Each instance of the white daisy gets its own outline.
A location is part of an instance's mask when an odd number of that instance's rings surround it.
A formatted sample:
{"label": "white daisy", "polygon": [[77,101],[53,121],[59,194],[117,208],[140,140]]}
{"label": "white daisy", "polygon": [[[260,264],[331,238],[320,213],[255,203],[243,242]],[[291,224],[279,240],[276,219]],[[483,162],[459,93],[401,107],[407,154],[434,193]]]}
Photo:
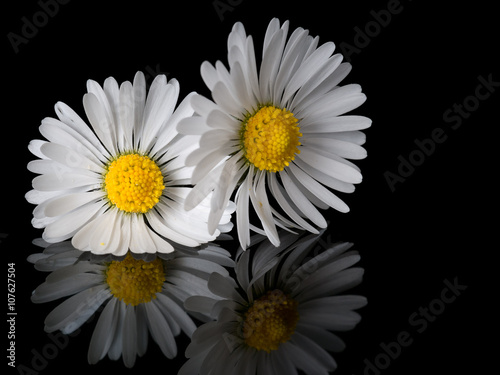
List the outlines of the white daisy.
{"label": "white daisy", "polygon": [[37,205],[34,211],[33,226],[44,229],[43,238],[52,243],[72,238],[73,245],[78,249],[100,254],[109,253],[122,256],[129,250],[135,253],[171,252],[174,248],[167,240],[183,245],[193,247],[215,239],[221,231],[231,230],[230,210],[226,210],[216,225],[219,229],[209,232],[207,225],[209,209],[209,200],[190,213],[184,210],[184,201],[190,190],[189,185],[193,168],[184,166],[185,153],[191,151],[198,137],[182,136],[175,130],[178,122],[193,115],[193,110],[190,104],[191,93],[175,108],[179,93],[179,83],[173,78],[169,82],[163,74],[155,77],[147,96],[145,76],[139,71],[135,76],[133,83],[125,82],[120,85],[111,77],[105,80],[103,87],[91,79],[87,83],[88,93],[83,96],[84,108],[93,130],[68,106],[60,102],[54,106],[58,119],[46,118],[42,121],[39,131],[49,141],[33,140],[28,147],[38,159],[28,163],[28,170],[41,175],[33,178],[33,189],[25,195],[29,202]]}
{"label": "white daisy", "polygon": [[[43,283],[33,292],[32,301],[36,303],[44,303],[65,297],[69,297],[51,312],[45,319],[45,331],[50,332],[59,330],[66,334],[72,333],[93,315],[100,307],[104,306],[96,325],[92,336],[88,353],[88,360],[92,365],[107,355],[115,361],[121,357],[127,367],[133,367],[137,355],[141,356],[146,353],[148,342],[148,331],[165,356],[172,359],[177,353],[176,337],[182,331],[190,337],[197,326],[183,308],[183,302],[190,296],[196,295],[219,298],[207,289],[207,279],[212,272],[217,272],[227,276],[229,272],[221,265],[233,267],[233,262],[226,251],[213,245],[206,245],[204,249],[197,252],[186,252],[180,249],[170,254],[140,254],[144,259],[137,259],[129,253],[120,260],[104,259],[99,260],[93,259],[84,260],[83,256],[91,254],[74,249],[69,241],[50,245],[43,241],[38,241],[40,245],[46,247],[43,253],[31,255],[28,259],[39,270],[52,271]],[[194,314],[199,320],[208,321],[207,317],[202,314]]]}
{"label": "white daisy", "polygon": [[344,331],[352,329],[360,320],[360,315],[352,310],[365,306],[366,298],[355,295],[337,295],[362,282],[363,268],[351,268],[360,258],[356,251],[349,250],[353,244],[347,243],[327,244],[323,249],[316,247],[319,238],[316,234],[297,240],[296,236],[288,234],[284,237],[281,245],[275,249],[267,240],[254,252],[244,251],[236,263],[236,280],[215,273],[210,276],[208,286],[213,293],[225,299],[213,300],[208,297],[189,297],[184,306],[189,310],[211,314],[217,319],[201,326],[194,332],[191,342],[186,351],[186,355],[189,359],[180,370],[179,375],[252,374],[297,374],[297,369],[313,374],[327,374],[338,366],[328,351],[338,352],[344,349],[344,342],[331,331]]}
{"label": "white daisy", "polygon": [[[235,188],[239,185],[235,196],[238,234],[242,248],[248,246],[251,229],[268,236],[273,244],[279,244],[276,226],[287,228],[297,227],[318,234],[316,227],[325,228],[327,222],[315,206],[325,209],[331,207],[346,213],[349,207],[329,189],[347,193],[354,191],[354,184],[361,183],[362,177],[359,168],[345,159],[363,159],[367,154],[362,146],[366,138],[360,130],[370,127],[371,120],[362,116],[339,116],[358,107],[367,99],[357,84],[339,85],[351,69],[350,63],[342,63],[342,54],[334,54],[335,44],[328,42],[318,47],[318,37],[309,36],[307,30],[298,27],[287,40],[289,21],[280,26],[278,19],[273,19],[268,26],[264,41],[262,61],[258,72],[252,37],[247,35],[241,22],[235,24],[228,38],[228,54],[229,70],[218,60],[214,66],[207,62],[201,65],[201,74],[213,97],[212,101],[196,94],[191,100],[197,116],[185,119],[179,123],[178,129],[182,134],[201,135],[199,148],[186,158],[187,165],[194,166],[193,182],[197,184],[186,199],[186,208],[191,209],[204,200],[209,192],[215,191],[211,201],[210,232],[214,230]],[[259,229],[249,224],[249,198],[264,228]],[[269,192],[277,205],[269,200]]]}

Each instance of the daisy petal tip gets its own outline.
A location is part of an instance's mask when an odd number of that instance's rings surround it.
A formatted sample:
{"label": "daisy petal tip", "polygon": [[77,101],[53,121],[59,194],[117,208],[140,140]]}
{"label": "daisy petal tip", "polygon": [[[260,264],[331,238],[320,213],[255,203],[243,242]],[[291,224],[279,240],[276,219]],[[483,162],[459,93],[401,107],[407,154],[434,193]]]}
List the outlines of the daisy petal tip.
{"label": "daisy petal tip", "polygon": [[349,206],[345,205],[336,209],[338,210],[338,211],[342,213],[346,213],[350,212],[350,210]]}

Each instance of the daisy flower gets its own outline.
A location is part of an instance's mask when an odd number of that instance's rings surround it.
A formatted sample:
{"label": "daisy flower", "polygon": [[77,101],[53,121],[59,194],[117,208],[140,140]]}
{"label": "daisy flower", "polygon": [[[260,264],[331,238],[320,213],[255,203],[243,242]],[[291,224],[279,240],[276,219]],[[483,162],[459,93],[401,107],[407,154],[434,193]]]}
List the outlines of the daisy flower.
{"label": "daisy flower", "polygon": [[32,222],[36,228],[44,228],[43,239],[52,243],[71,239],[77,249],[99,254],[111,253],[120,256],[129,250],[135,253],[168,253],[174,249],[168,241],[192,247],[214,240],[221,231],[231,230],[230,210],[225,210],[216,226],[220,229],[208,233],[209,200],[201,204],[199,208],[191,212],[185,212],[184,201],[190,190],[189,185],[193,169],[184,166],[185,152],[191,150],[198,137],[180,136],[176,130],[177,122],[193,115],[193,110],[190,104],[191,93],[175,108],[179,93],[179,83],[174,79],[168,81],[164,75],[156,76],[147,95],[144,73],[138,72],[132,83],[126,81],[120,85],[111,77],[105,80],[103,87],[91,79],[87,83],[88,93],[83,96],[83,103],[91,128],[66,104],[59,102],[54,106],[58,118],[45,118],[38,129],[47,140],[32,140],[28,148],[38,159],[27,164],[29,170],[40,175],[33,179],[33,189],[25,195],[29,202],[37,205]]}
{"label": "daisy flower", "polygon": [[[192,319],[183,308],[183,302],[190,296],[196,295],[219,298],[207,289],[207,279],[213,271],[227,276],[228,272],[222,265],[232,267],[234,265],[227,251],[212,245],[206,245],[204,249],[197,252],[179,249],[169,254],[129,254],[120,258],[108,256],[89,257],[90,253],[77,250],[67,241],[56,244],[49,244],[42,240],[37,242],[40,246],[46,247],[42,253],[34,254],[27,259],[39,270],[51,272],[45,282],[36,288],[32,296],[32,302],[43,303],[69,297],[52,311],[45,319],[45,331],[50,332],[58,330],[70,335],[103,306],[92,336],[88,353],[89,364],[95,364],[107,354],[112,361],[123,357],[124,364],[128,367],[134,366],[136,358],[145,354],[148,344],[148,331],[166,357],[173,358],[178,353],[175,338],[182,331],[190,337],[196,327]],[[192,314],[203,321],[209,320],[202,314]]]}
{"label": "daisy flower", "polygon": [[[333,54],[336,45],[330,42],[318,46],[318,37],[313,38],[302,28],[295,29],[287,40],[289,25],[288,21],[281,26],[277,19],[272,19],[265,34],[261,64],[258,72],[252,37],[247,35],[241,22],[235,24],[228,38],[228,69],[218,60],[214,66],[207,62],[201,65],[201,74],[213,97],[213,101],[198,95],[191,99],[197,116],[181,120],[177,129],[183,134],[200,135],[199,147],[186,158],[187,165],[194,166],[193,181],[196,185],[186,199],[186,209],[193,209],[213,190],[209,227],[211,232],[215,230],[218,221],[235,189],[236,223],[240,243],[243,248],[248,246],[251,229],[268,236],[272,244],[279,245],[276,227],[304,229],[317,234],[317,227],[326,228],[326,221],[316,207],[324,209],[332,207],[341,212],[347,212],[350,208],[330,190],[347,193],[354,192],[354,184],[360,183],[362,178],[359,168],[345,159],[361,159],[367,156],[362,145],[366,138],[360,130],[371,126],[371,120],[362,116],[340,116],[362,105],[366,98],[358,84],[339,85],[351,69],[350,63],[342,63],[342,54]],[[261,229],[249,224],[249,199],[262,225]]]}
{"label": "daisy flower", "polygon": [[202,325],[193,333],[192,340],[186,351],[186,355],[189,359],[180,370],[179,375],[246,374],[297,374],[297,369],[313,374],[326,374],[337,367],[336,362],[327,351],[337,352],[344,349],[345,344],[333,331],[344,331],[352,329],[360,320],[359,314],[353,311],[367,304],[363,296],[338,294],[360,283],[362,279],[363,269],[350,267],[361,259],[356,251],[350,250],[352,243],[327,244],[323,249],[317,247],[318,235],[310,235],[297,241],[296,235],[288,233],[277,248],[267,240],[254,251],[244,251],[235,264],[236,280],[216,273],[211,275],[208,282],[209,289],[223,300],[215,300],[208,297],[189,297],[184,306],[189,310],[212,314],[216,320]]}

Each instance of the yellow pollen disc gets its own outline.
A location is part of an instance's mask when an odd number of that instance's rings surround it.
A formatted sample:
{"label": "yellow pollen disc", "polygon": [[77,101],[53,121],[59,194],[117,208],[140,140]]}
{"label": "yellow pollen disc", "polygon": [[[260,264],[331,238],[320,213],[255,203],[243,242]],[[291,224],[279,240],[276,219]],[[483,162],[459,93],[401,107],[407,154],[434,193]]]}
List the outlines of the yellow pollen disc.
{"label": "yellow pollen disc", "polygon": [[162,260],[158,258],[151,262],[147,262],[143,260],[135,260],[129,253],[123,261],[112,261],[108,266],[106,273],[106,281],[109,286],[111,293],[117,298],[127,304],[135,306],[141,303],[146,303],[156,298],[156,293],[160,292],[165,279],[165,273]]}
{"label": "yellow pollen disc", "polygon": [[290,111],[272,106],[265,106],[244,122],[242,128],[242,142],[245,155],[248,161],[261,170],[266,170],[272,172],[282,171],[295,158],[295,154],[301,153],[298,147],[301,143],[298,141],[302,135],[297,120]]}
{"label": "yellow pollen disc", "polygon": [[293,333],[299,318],[297,310],[298,303],[279,290],[274,290],[269,292],[254,302],[244,315],[243,334],[246,344],[258,350],[263,350],[269,353],[272,350],[277,350],[280,344],[288,341]]}
{"label": "yellow pollen disc", "polygon": [[148,157],[137,154],[129,154],[121,156],[109,164],[107,172],[104,179],[104,187],[110,202],[123,211],[131,213],[144,213],[150,210],[159,200],[165,187],[163,183],[163,177],[159,168],[154,161]]}

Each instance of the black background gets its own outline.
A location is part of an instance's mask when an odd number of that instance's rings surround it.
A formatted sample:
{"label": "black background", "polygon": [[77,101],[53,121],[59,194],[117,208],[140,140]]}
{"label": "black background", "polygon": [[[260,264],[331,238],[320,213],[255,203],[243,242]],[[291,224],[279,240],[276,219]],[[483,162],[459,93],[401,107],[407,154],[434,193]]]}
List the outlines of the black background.
{"label": "black background", "polygon": [[[7,34],[23,36],[23,25],[43,9],[37,1],[9,2],[2,13],[3,57],[2,118],[1,198],[5,206],[0,217],[0,249],[6,274],[9,263],[16,262],[16,363],[33,369],[33,356],[47,348],[51,338],[43,331],[43,320],[58,302],[35,306],[29,299],[32,290],[47,276],[34,270],[25,257],[39,250],[30,243],[42,234],[30,224],[32,207],[24,198],[34,176],[25,167],[33,157],[26,148],[31,139],[40,138],[38,127],[43,117],[55,117],[53,105],[62,100],[84,117],[82,102],[87,78],[101,83],[110,75],[119,81],[132,80],[136,70],[145,71],[149,84],[157,72],[179,80],[182,98],[192,90],[209,96],[198,71],[203,60],[227,62],[227,36],[235,21],[242,21],[260,53],[267,23],[274,17],[291,22],[291,30],[301,26],[320,36],[320,43],[333,40],[339,49],[342,42],[358,49],[349,56],[354,68],[344,83],[360,83],[369,100],[354,113],[370,116],[373,126],[366,131],[368,158],[358,163],[365,178],[352,195],[341,195],[352,209],[350,213],[325,212],[331,223],[328,231],[333,239],[354,242],[361,255],[366,278],[354,292],[367,296],[369,304],[361,310],[362,320],[354,331],[339,334],[348,343],[345,352],[334,355],[339,365],[336,374],[364,374],[367,361],[379,364],[381,374],[453,373],[458,372],[482,373],[496,352],[497,339],[494,273],[498,245],[486,240],[494,237],[498,222],[496,195],[490,194],[498,186],[492,164],[498,124],[498,89],[462,119],[457,129],[443,119],[443,113],[466,100],[472,106],[479,75],[500,82],[497,58],[498,28],[493,7],[479,2],[432,2],[401,0],[398,11],[384,27],[375,28],[373,13],[387,8],[389,1],[337,1],[329,3],[311,0],[301,2],[233,0],[231,8],[218,15],[213,1],[195,2],[105,2],[72,0],[47,17],[39,16],[36,35],[29,36],[16,52]],[[153,342],[131,370],[106,358],[94,367],[87,364],[86,354],[95,321],[89,323],[49,360],[39,374],[57,374],[72,371],[123,371],[131,374],[151,370],[175,374],[183,361],[186,338],[180,338],[178,359],[168,362]],[[442,128],[447,139],[426,155],[408,176],[391,190],[384,175],[388,171],[398,174],[399,156],[417,158],[415,140],[428,139],[436,128]],[[411,323],[408,318],[440,297],[446,281],[456,280],[468,288],[425,327]],[[405,330],[412,342],[388,363],[383,361],[381,343],[391,343]],[[362,45],[356,28],[372,27],[370,39]],[[7,343],[1,357],[5,368]]]}

